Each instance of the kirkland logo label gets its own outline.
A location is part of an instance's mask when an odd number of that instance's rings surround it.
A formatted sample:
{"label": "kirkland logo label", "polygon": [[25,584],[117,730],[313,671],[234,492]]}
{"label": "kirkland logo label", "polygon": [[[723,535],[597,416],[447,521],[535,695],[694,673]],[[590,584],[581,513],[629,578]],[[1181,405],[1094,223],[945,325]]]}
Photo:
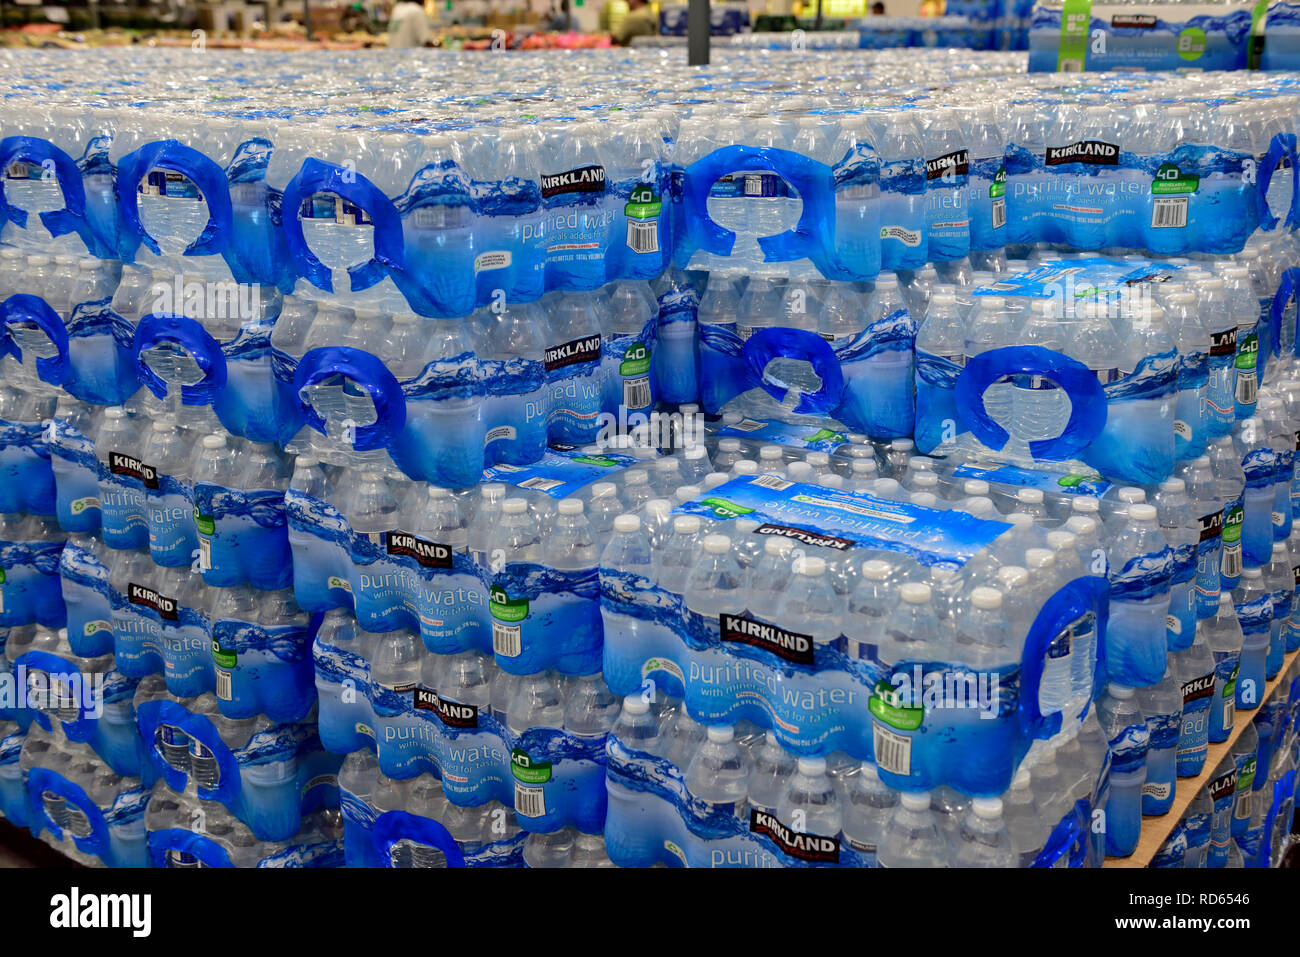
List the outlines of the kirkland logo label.
{"label": "kirkland logo label", "polygon": [[1208,788],[1212,801],[1216,802],[1233,794],[1236,790],[1237,772],[1235,766],[1232,770],[1213,780],[1209,783]]}
{"label": "kirkland logo label", "polygon": [[1111,17],[1111,27],[1116,28],[1141,29],[1153,29],[1157,23],[1157,17],[1148,15],[1116,15]]}
{"label": "kirkland logo label", "polygon": [[178,619],[178,609],[176,600],[161,595],[152,589],[130,582],[128,592],[128,599],[130,603],[150,608],[157,612],[161,618],[174,621]]}
{"label": "kirkland logo label", "polygon": [[545,367],[547,372],[577,364],[600,361],[602,354],[602,340],[599,334],[573,340],[564,344],[546,348],[545,356]]}
{"label": "kirkland logo label", "polygon": [[750,819],[750,832],[770,838],[787,855],[803,861],[826,863],[839,863],[840,843],[838,838],[794,831],[768,812],[751,808]]}
{"label": "kirkland logo label", "polygon": [[1209,515],[1201,516],[1200,521],[1200,542],[1212,541],[1221,538],[1223,523],[1223,512],[1219,510]]}
{"label": "kirkland logo label", "polygon": [[388,532],[386,546],[387,554],[412,558],[423,567],[447,569],[452,568],[452,550],[447,546],[419,538],[406,532]]}
{"label": "kirkland logo label", "polygon": [[841,551],[845,551],[853,547],[854,543],[846,539],[814,533],[800,528],[771,524],[762,524],[755,530],[757,534],[787,537],[812,546],[833,548]]}
{"label": "kirkland logo label", "polygon": [[1096,165],[1118,165],[1119,149],[1117,145],[1104,142],[1088,140],[1058,147],[1046,147],[1045,162],[1048,166],[1074,162]]}
{"label": "kirkland logo label", "polygon": [[136,458],[122,453],[111,452],[109,458],[110,470],[111,474],[122,475],[142,481],[147,488],[158,489],[157,472],[155,468],[144,464]]}
{"label": "kirkland logo label", "polygon": [[768,651],[790,662],[810,665],[814,664],[814,644],[810,636],[784,630],[776,626],[756,621],[742,616],[723,614],[720,618],[721,641],[745,644]]}
{"label": "kirkland logo label", "polygon": [[479,726],[478,717],[479,711],[477,706],[454,702],[443,698],[434,691],[423,688],[415,688],[414,705],[417,710],[432,711],[445,726],[462,729],[473,729]]}
{"label": "kirkland logo label", "polygon": [[603,193],[605,189],[605,171],[603,166],[591,165],[556,174],[543,174],[541,178],[542,196],[547,199],[560,195],[579,193]]}
{"label": "kirkland logo label", "polygon": [[944,177],[947,173],[956,176],[968,175],[969,171],[969,155],[968,150],[962,149],[936,158],[927,160],[926,165],[927,180],[932,180]]}
{"label": "kirkland logo label", "polygon": [[1185,707],[1196,701],[1211,698],[1213,694],[1215,674],[1212,672],[1206,675],[1183,684],[1182,691]]}
{"label": "kirkland logo label", "polygon": [[1235,356],[1237,349],[1236,343],[1237,331],[1235,327],[1225,331],[1213,333],[1211,339],[1210,356],[1214,357]]}

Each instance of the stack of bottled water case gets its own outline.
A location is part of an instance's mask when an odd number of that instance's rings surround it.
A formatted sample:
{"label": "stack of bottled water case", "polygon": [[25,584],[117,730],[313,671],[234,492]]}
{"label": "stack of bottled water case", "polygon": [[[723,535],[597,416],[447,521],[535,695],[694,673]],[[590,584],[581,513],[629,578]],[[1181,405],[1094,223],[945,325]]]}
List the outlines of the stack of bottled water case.
{"label": "stack of bottled water case", "polygon": [[[583,51],[564,77],[539,60],[367,53],[333,55],[92,51],[66,62],[6,51],[0,114],[0,587],[9,680],[46,695],[0,714],[0,810],[89,859],[168,866],[1085,866],[1134,851],[1143,815],[1168,812],[1177,776],[1195,775],[1300,644],[1300,529],[1293,529],[1300,368],[1295,361],[1297,75],[1277,73],[1267,89],[1239,74],[1028,76],[1013,57],[969,54],[917,64],[893,52],[736,49],[687,74],[648,51]],[[99,695],[66,702],[73,676]]]}

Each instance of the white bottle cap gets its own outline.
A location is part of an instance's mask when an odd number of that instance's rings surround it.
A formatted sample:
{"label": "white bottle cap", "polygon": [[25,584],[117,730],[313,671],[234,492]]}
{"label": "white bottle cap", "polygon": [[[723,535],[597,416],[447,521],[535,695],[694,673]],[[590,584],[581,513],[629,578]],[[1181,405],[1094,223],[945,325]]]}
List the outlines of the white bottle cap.
{"label": "white bottle cap", "polygon": [[708,740],[715,743],[725,743],[734,740],[734,728],[730,725],[718,725],[716,726],[708,726],[706,732]]}
{"label": "white bottle cap", "polygon": [[529,504],[522,498],[508,498],[502,504],[502,513],[509,515],[526,513]]}
{"label": "white bottle cap", "polygon": [[1022,766],[1017,772],[1012,783],[1012,789],[1017,790],[1025,790],[1029,788],[1031,784],[1031,775],[1029,770]]}
{"label": "white bottle cap", "polygon": [[779,536],[767,537],[764,546],[764,554],[780,557],[784,557],[794,546],[793,542],[789,539]]}
{"label": "white bottle cap", "polygon": [[828,466],[830,462],[830,458],[827,453],[819,451],[814,451],[806,454],[804,461],[815,468],[822,468]]}
{"label": "white bottle cap", "polygon": [[825,774],[827,769],[827,763],[825,758],[821,757],[800,757],[797,762],[797,766],[799,773],[807,776],[820,776]]}
{"label": "white bottle cap", "polygon": [[678,488],[675,494],[675,497],[679,503],[690,501],[702,494],[701,486],[696,485],[686,485]]}
{"label": "white bottle cap", "polygon": [[1133,697],[1135,691],[1132,687],[1121,685],[1112,682],[1108,684],[1107,690],[1111,697],[1126,700]]}
{"label": "white bottle cap", "polygon": [[990,820],[1000,818],[1003,811],[1003,803],[1000,797],[982,797],[972,799],[971,807],[977,817]]}
{"label": "white bottle cap", "polygon": [[1160,483],[1161,490],[1167,492],[1176,494],[1185,492],[1186,485],[1183,479],[1174,477],[1167,479]]}
{"label": "white bottle cap", "polygon": [[297,455],[294,461],[294,468],[304,467],[305,468],[312,468],[316,467],[320,464],[318,459],[314,456],[308,455]]}
{"label": "white bottle cap", "polygon": [[226,443],[225,436],[218,434],[211,434],[203,437],[201,441],[202,448],[207,449],[216,449],[225,447]]}
{"label": "white bottle cap", "polygon": [[1229,590],[1222,590],[1219,595],[1219,605],[1222,606],[1226,604],[1231,606],[1233,603],[1233,599]]}
{"label": "white bottle cap", "polygon": [[731,540],[727,536],[716,534],[705,536],[703,543],[706,552],[712,554],[725,554],[731,549]]}
{"label": "white bottle cap", "polygon": [[674,517],[673,526],[673,530],[678,533],[692,535],[698,533],[700,526],[700,520],[698,516],[688,515],[683,515]]}
{"label": "white bottle cap", "polygon": [[1094,498],[1082,496],[1078,496],[1073,499],[1071,505],[1072,511],[1082,513],[1095,513],[1099,511],[1098,501]]}
{"label": "white bottle cap", "polygon": [[1047,567],[1054,562],[1054,554],[1051,550],[1042,548],[1032,548],[1025,551],[1026,568],[1032,570],[1037,571]]}
{"label": "white bottle cap", "polygon": [[1077,539],[1075,535],[1067,531],[1055,530],[1047,533],[1046,540],[1049,546],[1058,551],[1075,547]]}
{"label": "white bottle cap", "polygon": [[826,560],[818,556],[805,556],[796,562],[795,567],[796,573],[808,577],[817,577],[825,574],[826,570]]}
{"label": "white bottle cap", "polygon": [[1135,487],[1121,487],[1117,493],[1117,496],[1120,501],[1127,504],[1140,503],[1145,501],[1145,490]]}
{"label": "white bottle cap", "polygon": [[783,451],[780,447],[768,445],[761,448],[759,452],[759,457],[760,461],[778,460],[784,457]]}
{"label": "white bottle cap", "polygon": [[625,474],[625,480],[626,484],[631,485],[647,484],[649,481],[649,473],[644,469],[638,468],[628,470]]}
{"label": "white bottle cap", "polygon": [[908,582],[901,585],[898,590],[901,598],[910,604],[921,604],[931,600],[931,590],[929,584],[914,582]]}
{"label": "white bottle cap", "polygon": [[1042,491],[1038,489],[1022,488],[1017,493],[1016,498],[1020,501],[1029,504],[1039,504],[1043,502],[1043,495]]}
{"label": "white bottle cap", "polygon": [[426,493],[430,499],[441,499],[450,498],[451,494],[449,490],[438,486],[430,485]]}
{"label": "white bottle cap", "polygon": [[653,515],[661,519],[661,520],[671,513],[672,504],[665,499],[656,498],[647,501],[643,507],[648,516]]}
{"label": "white bottle cap", "polygon": [[1242,569],[1242,577],[1252,579],[1262,577],[1262,570],[1258,567],[1251,567],[1249,566]]}
{"label": "white bottle cap", "polygon": [[860,765],[860,773],[866,778],[874,780],[879,780],[879,773],[877,765],[872,762],[863,760]]}
{"label": "white bottle cap", "polygon": [[916,447],[913,440],[909,438],[897,438],[891,441],[891,448],[895,451],[904,451],[909,452]]}
{"label": "white bottle cap", "polygon": [[711,472],[706,475],[703,481],[703,485],[705,489],[711,489],[727,483],[730,479],[729,474],[722,472]]}
{"label": "white bottle cap", "polygon": [[890,478],[881,478],[876,480],[873,491],[881,495],[892,495],[897,493],[901,487],[897,480]]}
{"label": "white bottle cap", "polygon": [[688,460],[702,459],[706,457],[707,451],[703,445],[693,445],[688,447],[684,451],[684,458]]}
{"label": "white bottle cap", "polygon": [[811,465],[804,461],[796,461],[791,463],[787,468],[788,477],[793,480],[800,481],[813,478],[815,477],[815,471]]}
{"label": "white bottle cap", "polygon": [[612,496],[616,495],[617,489],[614,483],[610,482],[599,482],[592,485],[592,498],[594,499]]}
{"label": "white bottle cap", "polygon": [[1006,516],[1006,521],[1014,526],[1018,528],[1031,527],[1034,523],[1034,517],[1028,513],[1020,512],[1013,512]]}
{"label": "white bottle cap", "polygon": [[965,495],[973,497],[978,496],[987,496],[989,493],[989,484],[982,480],[967,480],[963,485],[963,490]]}
{"label": "white bottle cap", "polygon": [[733,438],[723,438],[718,441],[718,450],[722,452],[735,452],[740,450],[741,446],[739,439]]}
{"label": "white bottle cap", "polygon": [[878,581],[887,579],[893,567],[888,562],[878,559],[871,559],[863,563],[862,568],[862,574],[865,578]]}
{"label": "white bottle cap", "polygon": [[981,609],[992,610],[998,609],[1002,605],[1003,599],[1002,593],[993,587],[976,587],[970,593],[972,602],[974,606]]}
{"label": "white bottle cap", "polygon": [[567,498],[560,501],[558,508],[558,513],[562,515],[582,515],[584,507],[582,501],[575,498]]}
{"label": "white bottle cap", "polygon": [[[504,497],[506,493],[506,486],[502,483],[491,483],[480,486],[480,494],[483,499],[493,500]],[[599,483],[607,485],[613,488],[612,483]],[[593,492],[598,486],[593,486]]]}
{"label": "white bottle cap", "polygon": [[1156,508],[1152,505],[1140,502],[1131,505],[1128,514],[1135,521],[1154,521],[1157,515]]}
{"label": "white bottle cap", "polygon": [[733,475],[756,475],[758,472],[758,464],[752,460],[742,459],[734,463],[732,469]]}
{"label": "white bottle cap", "polygon": [[1286,541],[1275,541],[1273,545],[1273,551],[1272,553],[1275,559],[1280,554],[1285,557],[1288,553],[1288,549]]}
{"label": "white bottle cap", "polygon": [[931,805],[931,795],[929,791],[922,791],[920,792],[902,792],[900,802],[904,808],[914,811],[928,810]]}
{"label": "white bottle cap", "polygon": [[1092,517],[1081,515],[1070,516],[1064,526],[1077,536],[1088,536],[1094,534],[1097,528],[1097,521]]}
{"label": "white bottle cap", "polygon": [[852,461],[851,469],[853,473],[860,475],[873,475],[877,473],[878,467],[874,459],[864,458],[857,458]]}
{"label": "white bottle cap", "polygon": [[932,473],[934,468],[933,460],[927,456],[921,455],[913,455],[909,458],[908,465],[908,469],[917,472],[921,472]]}
{"label": "white bottle cap", "polygon": [[1207,453],[1206,455],[1202,455],[1192,460],[1192,464],[1197,468],[1201,468],[1210,467],[1211,463],[1210,457]]}
{"label": "white bottle cap", "polygon": [[641,522],[638,516],[630,514],[621,514],[614,519],[614,529],[619,532],[634,532],[640,529]]}
{"label": "white bottle cap", "polygon": [[1028,571],[1022,566],[1007,565],[998,569],[996,576],[1000,582],[1009,587],[1018,587],[1024,585],[1028,580]]}
{"label": "white bottle cap", "polygon": [[625,696],[623,700],[623,706],[626,711],[634,715],[641,715],[649,713],[649,703],[640,693],[636,693]]}

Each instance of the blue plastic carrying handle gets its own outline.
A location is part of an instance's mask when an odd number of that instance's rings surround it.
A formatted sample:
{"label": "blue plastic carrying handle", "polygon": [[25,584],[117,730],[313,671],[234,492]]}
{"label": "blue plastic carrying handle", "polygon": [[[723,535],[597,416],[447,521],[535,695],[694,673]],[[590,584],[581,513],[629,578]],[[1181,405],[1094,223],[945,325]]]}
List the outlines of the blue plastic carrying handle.
{"label": "blue plastic carrying handle", "polygon": [[33,828],[33,832],[38,835],[42,829],[49,830],[56,840],[62,840],[63,831],[44,811],[42,794],[47,791],[60,795],[84,814],[91,827],[91,834],[84,838],[73,838],[78,849],[101,857],[107,853],[110,847],[107,823],[101,810],[80,786],[52,770],[41,768],[32,768],[27,775],[28,794],[41,826]]}
{"label": "blue plastic carrying handle", "polygon": [[1267,193],[1272,179],[1282,160],[1289,157],[1292,180],[1292,199],[1283,224],[1288,228],[1294,228],[1297,223],[1297,207],[1300,196],[1300,158],[1297,154],[1297,136],[1293,133],[1278,133],[1273,137],[1257,175],[1260,216],[1260,228],[1269,232],[1278,226],[1280,219],[1270,208],[1267,201]]}
{"label": "blue plastic carrying handle", "polygon": [[191,855],[206,867],[213,868],[230,868],[234,866],[225,850],[217,843],[201,834],[178,828],[170,828],[148,833],[147,841],[151,860],[154,867],[161,868],[167,867],[166,852],[174,850]]}
{"label": "blue plastic carrying handle", "polygon": [[331,270],[319,261],[306,242],[299,213],[303,201],[318,193],[335,194],[361,208],[370,216],[373,227],[374,257],[366,263],[349,267],[352,291],[364,290],[382,281],[390,271],[400,272],[404,267],[404,251],[400,214],[386,194],[362,175],[353,170],[309,157],[286,187],[281,200],[281,223],[288,248],[302,275],[319,288],[328,292],[334,291]]}
{"label": "blue plastic carrying handle", "polygon": [[365,351],[348,347],[322,347],[308,351],[298,363],[292,383],[299,407],[307,424],[326,436],[326,422],[304,397],[304,389],[335,375],[344,376],[364,388],[370,395],[374,403],[376,418],[372,424],[356,426],[353,448],[359,452],[386,447],[405,428],[406,406],[400,383],[377,357]]}
{"label": "blue plastic carrying handle", "polygon": [[1018,715],[1024,735],[1029,738],[1050,738],[1060,730],[1063,716],[1058,712],[1048,715],[1042,714],[1039,705],[1039,690],[1048,647],[1060,632],[1090,611],[1097,615],[1096,629],[1099,637],[1104,633],[1105,619],[1103,599],[1106,593],[1107,581],[1091,575],[1071,580],[1055,592],[1043,605],[1030,627],[1024,643],[1021,661],[1021,685],[1018,706]]}
{"label": "blue plastic carrying handle", "polygon": [[183,174],[198,187],[207,205],[209,218],[202,233],[183,251],[186,256],[221,255],[232,234],[233,210],[226,175],[214,161],[202,153],[173,139],[146,144],[119,160],[117,184],[119,210],[129,230],[155,255],[161,255],[158,243],[142,224],[139,214],[138,184],[152,169],[159,168]]}
{"label": "blue plastic carrying handle", "polygon": [[[85,226],[85,192],[80,170],[75,161],[67,153],[45,140],[33,137],[13,136],[0,140],[0,170],[4,170],[18,160],[51,165],[63,195],[65,209],[41,212],[41,221],[53,236],[60,236],[70,232],[80,232]],[[23,228],[27,226],[27,212],[10,204],[4,193],[3,180],[0,178],[0,216]]]}
{"label": "blue plastic carrying handle", "polygon": [[[14,667],[23,666],[28,672],[36,670],[42,671],[48,676],[51,693],[57,677],[69,677],[74,674],[80,674],[79,669],[73,664],[58,656],[46,651],[32,650],[22,654],[13,663]],[[61,722],[65,734],[71,741],[86,742],[93,736],[96,719],[86,717],[84,702],[80,700],[76,701],[77,719]],[[38,711],[35,715],[35,719],[46,732],[51,730],[50,722],[47,715]],[[60,680],[58,684],[69,688],[68,682]]]}
{"label": "blue plastic carrying handle", "polygon": [[156,733],[160,726],[167,725],[177,727],[210,750],[217,762],[219,773],[218,786],[214,789],[198,788],[199,796],[206,800],[215,800],[225,804],[233,802],[241,792],[241,776],[239,766],[233,754],[209,719],[201,714],[192,714],[176,702],[163,700],[144,703],[137,711],[137,724],[154,763],[170,787],[179,793],[185,790],[187,774],[168,765],[157,750]]}
{"label": "blue plastic carrying handle", "polygon": [[809,331],[783,328],[770,328],[757,330],[744,344],[742,352],[751,387],[761,387],[779,403],[784,397],[786,389],[772,381],[764,373],[772,359],[781,358],[807,361],[821,381],[821,386],[815,393],[803,393],[794,412],[802,414],[827,414],[839,406],[845,384],[839,361],[830,345],[820,336]]}
{"label": "blue plastic carrying handle", "polygon": [[1035,459],[1064,460],[1073,457],[1087,447],[1104,429],[1107,415],[1104,388],[1095,374],[1080,362],[1062,354],[1039,346],[1012,346],[985,351],[968,362],[957,379],[955,397],[963,426],[988,448],[998,450],[1006,444],[1010,434],[987,414],[983,397],[986,389],[1006,376],[1045,376],[1066,392],[1071,402],[1070,416],[1061,434],[1051,439],[1030,441],[1029,450]]}
{"label": "blue plastic carrying handle", "polygon": [[766,262],[783,262],[809,258],[828,279],[856,279],[841,263],[832,246],[835,233],[834,176],[832,168],[797,152],[771,147],[732,145],[715,150],[683,170],[682,197],[686,233],[684,237],[685,259],[697,248],[722,257],[730,255],[736,239],[736,233],[716,223],[709,217],[707,203],[711,188],[720,177],[742,170],[763,169],[780,176],[797,192],[802,203],[801,217],[793,228],[780,234],[758,238]]}
{"label": "blue plastic carrying handle", "polygon": [[15,294],[0,304],[0,323],[3,327],[3,335],[0,339],[0,354],[12,355],[19,363],[23,361],[21,349],[9,334],[9,326],[29,322],[37,326],[50,340],[58,353],[54,356],[38,358],[35,364],[36,370],[41,380],[54,385],[62,385],[67,379],[71,371],[67,330],[60,318],[42,298],[27,294]]}
{"label": "blue plastic carrying handle", "polygon": [[404,811],[388,811],[378,817],[373,828],[372,837],[374,849],[382,867],[391,867],[391,852],[393,847],[404,838],[439,849],[445,854],[448,867],[459,868],[465,867],[464,855],[454,839],[443,825],[430,819],[414,815]]}
{"label": "blue plastic carrying handle", "polygon": [[210,405],[226,384],[227,376],[226,362],[219,343],[195,320],[188,317],[171,314],[149,314],[141,319],[136,329],[133,347],[133,356],[137,374],[141,381],[158,398],[166,397],[168,386],[144,361],[143,353],[157,344],[168,343],[181,347],[188,352],[205,376],[196,384],[181,386],[182,404],[195,406]]}
{"label": "blue plastic carrying handle", "polygon": [[[1284,313],[1291,300],[1300,293],[1300,267],[1288,267],[1281,275],[1278,289],[1273,297],[1270,310],[1269,322],[1274,348],[1279,350],[1282,341],[1281,330]],[[1293,353],[1300,357],[1300,338],[1293,342]],[[1298,331],[1293,328],[1293,334]]]}

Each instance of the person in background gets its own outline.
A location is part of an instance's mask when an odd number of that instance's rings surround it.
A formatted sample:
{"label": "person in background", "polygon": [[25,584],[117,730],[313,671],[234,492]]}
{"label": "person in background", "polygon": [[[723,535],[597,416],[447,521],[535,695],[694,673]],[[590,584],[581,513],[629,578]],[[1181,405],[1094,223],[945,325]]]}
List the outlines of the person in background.
{"label": "person in background", "polygon": [[614,40],[621,45],[628,45],[633,38],[639,36],[657,36],[659,32],[659,17],[651,8],[648,0],[628,0],[629,12],[613,34]]}
{"label": "person in background", "polygon": [[571,16],[562,6],[552,6],[545,24],[545,30],[552,32],[569,32],[575,29]]}
{"label": "person in background", "polygon": [[870,7],[870,15],[875,16],[884,16],[886,12],[884,2],[873,2]]}
{"label": "person in background", "polygon": [[408,0],[403,0],[394,6],[388,26],[388,47],[394,49],[406,49],[431,45],[432,39],[428,18],[422,5]]}

